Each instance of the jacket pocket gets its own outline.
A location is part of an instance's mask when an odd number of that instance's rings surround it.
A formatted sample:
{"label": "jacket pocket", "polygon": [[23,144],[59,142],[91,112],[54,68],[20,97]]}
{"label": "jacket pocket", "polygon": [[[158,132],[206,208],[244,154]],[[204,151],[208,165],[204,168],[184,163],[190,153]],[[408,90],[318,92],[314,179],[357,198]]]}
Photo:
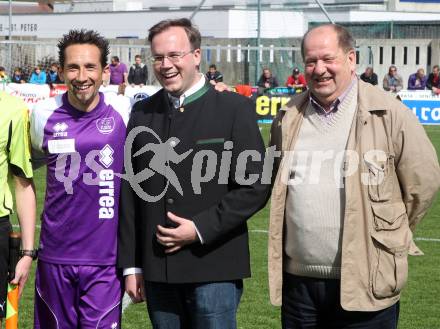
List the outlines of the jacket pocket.
{"label": "jacket pocket", "polygon": [[403,202],[399,202],[397,203],[388,204],[380,203],[372,203],[372,207],[374,220],[374,226],[376,231],[385,230],[396,230],[401,226],[402,222],[406,217],[406,208]]}
{"label": "jacket pocket", "polygon": [[393,194],[395,169],[394,164],[394,156],[383,151],[379,151],[375,154],[374,152],[364,154],[364,161],[368,169],[368,181],[367,181],[370,200],[379,202],[389,201],[392,197]]}
{"label": "jacket pocket", "polygon": [[[402,224],[402,219],[407,215],[396,212],[383,223],[390,226],[386,229],[382,229],[371,233],[372,238],[377,257],[373,266],[372,275],[372,290],[375,297],[380,298],[386,298],[398,295],[405,284],[407,280],[408,272],[408,262],[407,257],[410,244],[412,240],[412,233],[407,224]],[[395,229],[390,228],[394,225]],[[393,206],[387,205],[391,208]]]}

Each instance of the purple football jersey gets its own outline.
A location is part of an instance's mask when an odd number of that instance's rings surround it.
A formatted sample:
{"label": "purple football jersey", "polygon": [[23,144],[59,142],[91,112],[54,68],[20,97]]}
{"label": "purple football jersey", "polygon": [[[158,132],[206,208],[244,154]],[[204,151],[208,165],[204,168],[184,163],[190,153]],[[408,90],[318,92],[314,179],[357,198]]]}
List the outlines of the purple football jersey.
{"label": "purple football jersey", "polygon": [[126,97],[113,94],[99,94],[100,98],[99,104],[90,112],[79,111],[69,104],[66,92],[65,94],[38,103],[31,114],[31,138],[35,160],[42,156],[47,166],[46,191],[44,209],[42,215],[42,226],[40,240],[40,257],[43,261],[60,264],[87,265],[112,265],[116,263],[119,189],[121,179],[116,175],[122,172],[125,136],[130,107],[130,101]]}

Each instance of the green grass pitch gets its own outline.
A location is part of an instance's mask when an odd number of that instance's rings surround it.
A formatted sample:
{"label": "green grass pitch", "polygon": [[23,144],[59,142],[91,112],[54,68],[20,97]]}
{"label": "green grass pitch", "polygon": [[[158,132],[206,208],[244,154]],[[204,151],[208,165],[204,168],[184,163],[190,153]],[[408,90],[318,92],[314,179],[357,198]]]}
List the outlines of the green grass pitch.
{"label": "green grass pitch", "polygon": [[[427,215],[417,229],[415,235],[416,239],[425,238],[425,240],[418,240],[417,245],[424,251],[425,255],[420,257],[410,257],[410,269],[408,283],[402,295],[399,329],[440,329],[440,202],[436,201]],[[238,314],[238,329],[263,329],[280,328],[280,309],[270,305],[268,294],[267,271],[267,234],[268,222],[269,206],[267,206],[249,221],[252,270],[252,278],[245,280],[245,288]],[[123,316],[122,327],[128,329],[138,329],[151,328],[146,310],[145,304],[138,304],[128,306]],[[34,277],[33,270],[24,292],[20,307],[20,329],[30,329],[33,325],[33,291]],[[45,169],[41,169],[35,173],[35,180],[38,196],[38,212],[41,213],[44,196],[45,182]],[[439,155],[440,153],[440,127],[432,126],[427,126],[426,130]],[[261,131],[266,141],[268,137],[269,125],[261,125]],[[37,241],[39,237],[39,230],[37,230]]]}

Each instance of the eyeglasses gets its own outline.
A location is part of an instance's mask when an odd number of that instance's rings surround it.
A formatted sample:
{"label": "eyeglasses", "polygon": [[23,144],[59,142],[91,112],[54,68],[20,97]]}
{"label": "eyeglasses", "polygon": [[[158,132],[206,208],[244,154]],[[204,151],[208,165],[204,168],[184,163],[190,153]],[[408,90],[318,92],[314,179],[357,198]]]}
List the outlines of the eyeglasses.
{"label": "eyeglasses", "polygon": [[173,63],[177,63],[178,62],[185,56],[189,54],[194,52],[194,50],[191,50],[187,52],[175,52],[171,53],[168,55],[154,55],[150,57],[150,61],[151,61],[153,65],[158,65],[162,63],[163,63],[164,59],[166,58]]}

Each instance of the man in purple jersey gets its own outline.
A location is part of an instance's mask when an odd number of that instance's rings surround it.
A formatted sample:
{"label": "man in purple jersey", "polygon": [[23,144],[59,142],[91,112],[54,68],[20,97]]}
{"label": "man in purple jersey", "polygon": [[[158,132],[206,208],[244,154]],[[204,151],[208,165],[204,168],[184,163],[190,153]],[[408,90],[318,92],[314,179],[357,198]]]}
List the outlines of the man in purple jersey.
{"label": "man in purple jersey", "polygon": [[117,85],[123,84],[127,85],[128,83],[128,71],[126,65],[123,63],[121,63],[118,56],[113,56],[111,59],[111,63],[109,67],[110,71],[110,84]]}
{"label": "man in purple jersey", "polygon": [[58,45],[61,74],[68,88],[67,93],[38,103],[31,116],[31,134],[35,163],[43,159],[47,166],[47,188],[42,223],[39,259],[36,276],[35,313],[35,328],[91,329],[95,328],[120,329],[121,308],[120,301],[122,296],[121,277],[115,266],[116,261],[118,205],[120,180],[117,174],[121,172],[123,164],[123,152],[130,102],[123,96],[98,93],[103,74],[109,71],[106,61],[109,50],[108,42],[94,31],[72,30],[61,39]]}

